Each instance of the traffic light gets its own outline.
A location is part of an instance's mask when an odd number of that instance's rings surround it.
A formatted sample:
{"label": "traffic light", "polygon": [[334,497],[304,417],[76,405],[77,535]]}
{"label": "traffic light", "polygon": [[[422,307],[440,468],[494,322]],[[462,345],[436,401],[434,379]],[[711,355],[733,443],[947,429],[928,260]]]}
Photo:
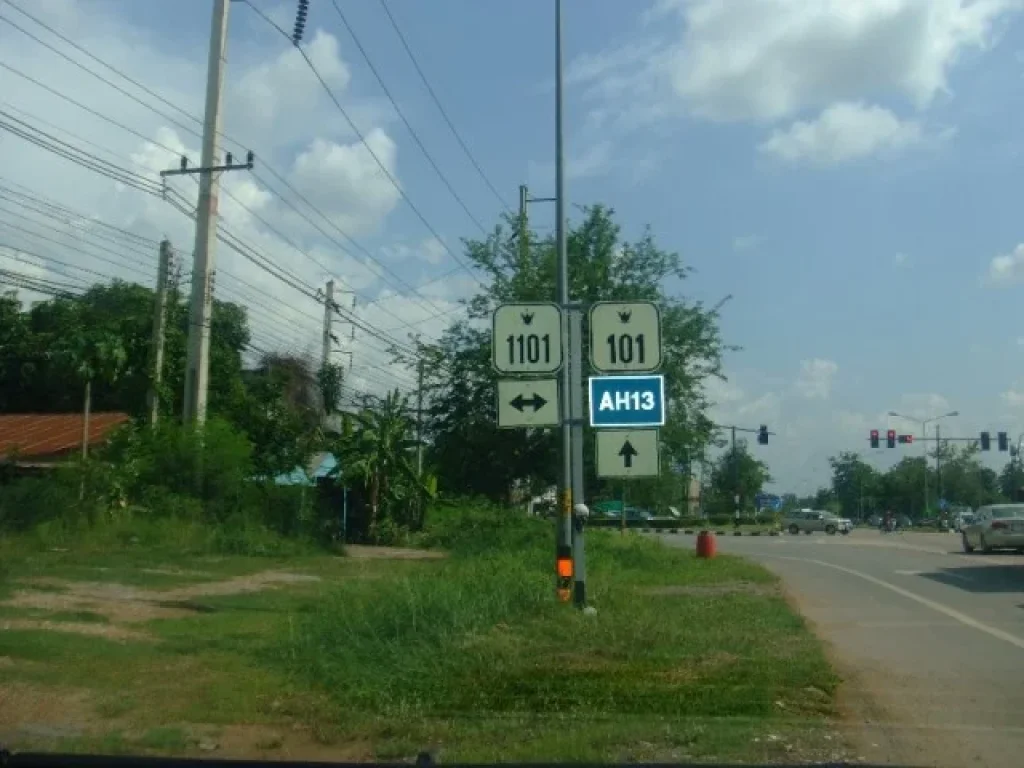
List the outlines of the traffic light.
{"label": "traffic light", "polygon": [[876,450],[879,446],[879,431],[876,429],[872,429],[870,432],[870,447]]}
{"label": "traffic light", "polygon": [[980,433],[980,445],[982,451],[990,451],[990,433],[986,431]]}
{"label": "traffic light", "polygon": [[1008,449],[1008,436],[1006,432],[997,432],[998,450],[1005,453]]}
{"label": "traffic light", "polygon": [[766,425],[761,425],[758,432],[758,443],[762,445],[767,445],[769,441],[768,440],[769,435],[768,433],[768,429]]}
{"label": "traffic light", "polygon": [[902,444],[913,444],[913,435],[909,434],[903,435],[898,435],[898,442]]}
{"label": "traffic light", "polygon": [[894,448],[896,443],[896,431],[891,429],[887,431],[887,448]]}

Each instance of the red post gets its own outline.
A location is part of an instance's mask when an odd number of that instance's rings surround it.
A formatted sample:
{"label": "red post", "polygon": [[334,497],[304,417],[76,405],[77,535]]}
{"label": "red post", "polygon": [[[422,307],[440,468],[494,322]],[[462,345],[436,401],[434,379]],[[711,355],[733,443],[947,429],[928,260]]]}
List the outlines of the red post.
{"label": "red post", "polygon": [[698,535],[696,543],[696,553],[698,557],[708,559],[715,557],[717,552],[717,542],[713,533],[707,530],[702,530]]}

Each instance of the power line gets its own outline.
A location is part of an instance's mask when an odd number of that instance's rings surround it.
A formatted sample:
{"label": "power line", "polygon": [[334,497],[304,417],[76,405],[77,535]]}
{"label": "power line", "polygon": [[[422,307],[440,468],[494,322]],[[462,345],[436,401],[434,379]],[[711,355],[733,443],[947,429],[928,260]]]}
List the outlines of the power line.
{"label": "power line", "polygon": [[181,155],[180,150],[176,150],[150,138],[118,121],[93,109],[49,86],[29,75],[0,60],[0,67],[30,82],[57,97],[70,103],[88,113],[135,136],[145,142],[161,148],[175,155]]}
{"label": "power line", "polygon": [[[155,255],[151,252],[132,249],[119,242],[99,237],[103,232],[94,232],[73,227],[69,221],[62,221],[68,226],[68,230],[59,228],[39,219],[12,211],[0,206],[0,212],[42,227],[48,231],[57,233],[64,237],[75,237],[81,244],[94,248],[103,249],[103,256],[95,256],[101,261],[106,260],[106,256],[116,256],[120,258],[129,260],[116,265],[137,270],[139,258],[148,259]],[[18,203],[0,194],[0,202],[9,202]],[[128,254],[113,250],[115,247],[129,250]],[[91,239],[98,236],[102,243],[95,243]],[[29,208],[34,213],[41,213],[33,208]]]}
{"label": "power line", "polygon": [[506,211],[512,213],[511,207],[488,178],[449,117],[419,63],[385,0],[379,0],[382,7],[419,76],[446,123],[462,149],[481,178]]}
{"label": "power line", "polygon": [[[428,304],[439,312],[443,312],[436,304],[419,294],[418,289],[407,282],[394,270],[375,257],[369,250],[356,241],[327,216],[314,206],[285,179],[267,165],[267,170],[281,183],[319,215],[326,222],[341,234],[354,247],[378,265],[389,274],[401,285],[409,289],[423,303]],[[264,179],[253,171],[253,176],[287,205],[298,215],[344,252],[345,248],[285,197],[277,191]]]}
{"label": "power line", "polygon": [[454,188],[450,181],[440,168],[401,109],[391,93],[346,17],[335,0],[331,0],[333,6],[349,33],[371,72],[426,159],[447,189],[469,218],[485,236],[489,233],[470,210],[462,198]]}
{"label": "power line", "polygon": [[[112,65],[100,58],[44,22],[18,6],[10,0],[2,0],[13,8],[75,49],[115,74],[139,88],[149,95],[202,126],[202,120],[166,99],[136,80],[125,74]],[[195,130],[182,125],[129,92],[58,50],[8,19],[0,17],[35,41],[119,92],[197,137],[201,138],[201,134]],[[94,115],[131,133],[144,141],[160,147],[173,154],[179,154],[176,150],[153,140],[131,129],[126,126],[82,105],[70,98],[13,68],[0,62],[1,66],[45,89],[58,97],[62,98]],[[337,230],[357,248],[418,295],[418,291],[400,278],[396,273],[385,265],[374,256],[363,246],[359,244],[319,210],[305,197],[299,193],[270,166],[264,163],[266,168],[304,202]],[[217,134],[228,141],[241,147],[241,143],[221,132]],[[459,264],[462,269],[466,266],[460,262],[435,233],[434,233],[443,246]],[[257,176],[260,181],[283,201],[291,205],[285,198],[271,188],[261,179]],[[304,53],[299,49],[305,59],[319,79],[319,74]],[[225,194],[236,202],[242,205],[228,190],[224,190]],[[263,16],[267,21],[280,31],[282,30]],[[438,307],[428,300],[425,301],[440,311]],[[328,94],[334,99],[333,95],[328,88]],[[321,79],[321,83],[326,89],[326,84]],[[341,246],[335,240],[335,244]],[[343,114],[348,117],[342,109]]]}
{"label": "power line", "polygon": [[[33,238],[47,242],[82,256],[94,258],[99,261],[103,261],[121,270],[130,269],[137,275],[141,275],[142,279],[152,280],[153,276],[139,269],[127,267],[123,264],[97,256],[91,253],[77,249],[65,243],[11,223],[0,218],[0,227],[22,233],[22,235],[27,235]],[[115,279],[127,279],[124,276]]]}
{"label": "power line", "polygon": [[[0,126],[37,145],[77,164],[156,197],[158,187],[148,179],[71,145],[15,117],[7,115],[12,120],[43,136],[47,141],[9,124],[0,123]],[[286,274],[254,249],[238,239],[222,227],[223,232],[218,233],[218,237],[229,247],[264,269],[283,282],[319,302],[313,288],[297,278]],[[172,152],[171,148],[161,144],[49,87],[11,67],[0,62],[0,66],[5,68],[86,111],[150,143]],[[370,325],[349,316],[348,321],[398,349],[418,355],[407,346]],[[194,213],[179,203],[167,201],[190,217],[194,217]],[[405,327],[414,325],[395,316]],[[171,194],[181,196],[175,189],[168,189]]]}
{"label": "power line", "polygon": [[30,200],[35,203],[56,212],[61,215],[73,217],[101,227],[124,236],[124,240],[133,240],[146,246],[159,247],[159,241],[139,235],[128,230],[120,228],[94,217],[84,214],[64,205],[47,198],[37,196],[28,192],[17,190],[29,190],[30,188],[1,176],[0,181],[7,184],[0,183],[0,190],[16,196]]}
{"label": "power line", "polygon": [[[119,92],[140,103],[174,125],[201,138],[201,135],[191,128],[183,125],[178,121],[150,105],[144,103],[134,95],[65,54],[14,22],[0,14],[0,20],[12,26],[30,38],[75,66],[91,74]],[[55,30],[29,14],[9,0],[5,0],[11,7],[20,12],[77,49],[81,49]]]}
{"label": "power line", "polygon": [[[35,145],[118,182],[137,189],[156,194],[159,190],[159,186],[130,171],[103,160],[97,156],[80,150],[33,127],[23,121],[13,118],[17,122],[29,127],[46,139],[41,139],[22,129],[0,119],[0,128],[9,132]],[[1,109],[0,115],[8,116]]]}
{"label": "power line", "polygon": [[[304,50],[299,45],[292,45],[298,51],[324,90],[382,172],[421,222],[438,241],[455,262],[459,264],[483,289],[487,288],[464,262],[449,247],[415,204],[369,145],[364,136]],[[268,17],[249,0],[239,0],[247,5],[268,24],[291,43],[291,37],[278,25]]]}
{"label": "power line", "polygon": [[[166,150],[172,154],[176,151],[172,148],[167,146],[142,134],[119,122],[111,119],[100,113],[61,93],[18,71],[8,67],[2,62],[0,62],[0,67],[11,69],[18,75],[25,77],[35,84],[64,99],[76,106],[136,136],[142,140]],[[419,295],[418,290],[400,278],[397,273],[375,257],[364,247],[360,245],[317,209],[313,208],[316,212],[343,235],[348,239],[371,259],[389,273],[395,276],[397,280],[413,291],[419,298],[438,310],[434,317],[439,317],[449,314],[457,310],[442,310],[427,299]],[[266,183],[266,181],[257,176],[256,178],[269,190],[319,231],[336,245],[344,251],[344,248],[321,228],[313,222],[299,210],[295,206],[272,187]],[[281,233],[272,227],[261,217],[256,214],[247,206],[230,193],[230,191],[226,189],[222,192],[249,213],[255,217],[259,218],[264,225],[270,227],[272,231],[280,237],[284,237]],[[268,170],[280,181],[284,184],[309,205],[313,207],[307,200],[273,169],[268,167]],[[143,182],[149,182],[145,178],[131,172],[126,169],[121,169],[123,173],[131,174]],[[69,156],[64,152],[57,152],[61,156],[76,162],[81,165],[80,160]],[[411,324],[402,320],[396,316],[394,318],[403,324],[399,327],[411,326]],[[31,129],[41,133],[39,129],[23,121],[19,121]],[[293,244],[286,240],[301,253],[311,259],[313,258]],[[107,162],[93,155],[89,155],[89,153],[83,153],[99,162]],[[327,270],[321,263],[313,259],[315,263],[330,274],[332,270]],[[45,149],[49,147],[44,146],[37,141],[27,137],[24,137],[40,145]],[[82,141],[81,137],[75,136],[69,132],[65,131],[64,132]],[[377,303],[380,299],[378,298],[368,303],[370,304]],[[453,270],[445,275],[452,274],[458,270]],[[425,285],[435,282],[438,278],[433,281],[428,281]],[[116,178],[124,183],[123,179]],[[103,174],[109,176],[109,172]],[[76,151],[81,153],[81,149]],[[174,189],[169,191],[176,192]],[[92,167],[87,165],[85,167]]]}
{"label": "power line", "polygon": [[[57,264],[67,268],[73,269],[102,278],[104,280],[117,280],[118,278],[89,268],[60,260],[50,256],[45,256],[34,251],[18,246],[7,243],[0,242],[0,248],[6,248],[17,253],[23,254],[43,261]],[[65,274],[64,276],[73,279],[79,279]],[[14,256],[15,260],[22,260]]]}

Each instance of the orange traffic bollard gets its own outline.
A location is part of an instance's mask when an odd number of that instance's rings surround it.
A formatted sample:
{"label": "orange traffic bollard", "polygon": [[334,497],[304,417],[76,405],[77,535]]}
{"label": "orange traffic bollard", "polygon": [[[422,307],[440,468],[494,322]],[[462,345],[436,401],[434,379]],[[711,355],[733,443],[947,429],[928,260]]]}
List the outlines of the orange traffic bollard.
{"label": "orange traffic bollard", "polygon": [[715,557],[717,550],[717,546],[716,539],[713,533],[704,529],[698,535],[696,543],[696,553],[698,557],[709,559]]}

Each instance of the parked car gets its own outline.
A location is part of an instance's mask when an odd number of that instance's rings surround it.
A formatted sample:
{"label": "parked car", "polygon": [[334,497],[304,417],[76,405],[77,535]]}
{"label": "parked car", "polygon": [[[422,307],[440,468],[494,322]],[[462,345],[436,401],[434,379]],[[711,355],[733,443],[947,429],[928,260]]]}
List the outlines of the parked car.
{"label": "parked car", "polygon": [[980,507],[977,511],[974,520],[962,529],[962,544],[965,552],[971,553],[977,550],[988,553],[996,549],[1015,549],[1024,553],[1024,504],[997,504]]}
{"label": "parked car", "polygon": [[793,535],[801,533],[809,534],[816,531],[833,535],[837,533],[848,534],[853,527],[852,522],[826,511],[820,510],[803,509],[790,512],[783,520],[783,528]]}

